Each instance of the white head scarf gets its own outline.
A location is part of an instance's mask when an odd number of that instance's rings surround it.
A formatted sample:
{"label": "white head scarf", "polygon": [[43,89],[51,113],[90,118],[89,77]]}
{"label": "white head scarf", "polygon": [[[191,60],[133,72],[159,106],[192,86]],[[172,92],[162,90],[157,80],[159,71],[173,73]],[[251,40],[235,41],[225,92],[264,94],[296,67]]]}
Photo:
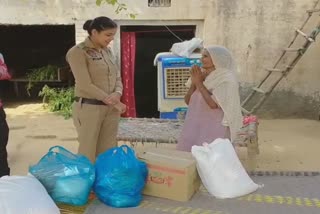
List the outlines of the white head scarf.
{"label": "white head scarf", "polygon": [[204,84],[209,91],[213,94],[214,98],[219,106],[220,106],[224,113],[224,117],[222,123],[224,126],[229,126],[231,135],[231,141],[234,141],[236,137],[238,132],[242,126],[242,117],[240,100],[239,91],[239,85],[237,77],[237,68],[234,60],[232,55],[229,50],[224,47],[220,46],[210,46],[206,48],[206,49],[210,55],[214,65],[215,65],[215,70],[208,75],[205,80]]}

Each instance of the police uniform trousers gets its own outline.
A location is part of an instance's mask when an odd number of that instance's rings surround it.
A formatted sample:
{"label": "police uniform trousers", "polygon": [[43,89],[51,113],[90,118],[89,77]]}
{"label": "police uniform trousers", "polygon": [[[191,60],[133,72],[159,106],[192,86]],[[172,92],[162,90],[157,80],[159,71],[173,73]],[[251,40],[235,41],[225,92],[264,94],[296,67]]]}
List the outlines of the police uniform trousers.
{"label": "police uniform trousers", "polygon": [[77,131],[78,135],[79,146],[78,153],[84,155],[90,159],[94,163],[98,155],[104,152],[109,149],[117,146],[117,135],[120,117],[120,112],[111,106],[105,105],[99,105],[89,104],[78,102],[74,102],[72,107],[73,115],[73,121]]}

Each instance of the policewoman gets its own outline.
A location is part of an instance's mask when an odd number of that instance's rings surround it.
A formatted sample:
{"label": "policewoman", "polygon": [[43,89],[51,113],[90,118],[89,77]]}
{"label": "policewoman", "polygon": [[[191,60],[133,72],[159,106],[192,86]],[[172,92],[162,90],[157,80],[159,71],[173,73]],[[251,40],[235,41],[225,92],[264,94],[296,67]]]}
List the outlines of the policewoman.
{"label": "policewoman", "polygon": [[97,156],[110,148],[117,146],[116,140],[120,115],[126,111],[126,106],[120,102],[123,88],[120,71],[116,63],[113,55],[108,45],[113,40],[117,30],[117,25],[114,21],[107,17],[98,17],[93,20],[87,20],[82,28],[87,31],[89,35],[83,42],[71,48],[68,52],[66,58],[70,66],[75,79],[75,101],[72,108],[73,114],[73,121],[77,131],[78,135],[79,146],[78,153],[86,156],[94,163]]}

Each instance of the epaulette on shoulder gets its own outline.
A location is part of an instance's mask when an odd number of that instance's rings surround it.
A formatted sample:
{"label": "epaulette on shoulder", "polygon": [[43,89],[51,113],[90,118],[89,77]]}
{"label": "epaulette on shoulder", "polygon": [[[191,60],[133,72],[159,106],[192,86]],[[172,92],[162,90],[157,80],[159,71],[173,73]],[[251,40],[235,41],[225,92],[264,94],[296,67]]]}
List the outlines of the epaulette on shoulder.
{"label": "epaulette on shoulder", "polygon": [[87,50],[88,48],[85,44],[84,42],[80,43],[76,46],[79,48],[83,50]]}

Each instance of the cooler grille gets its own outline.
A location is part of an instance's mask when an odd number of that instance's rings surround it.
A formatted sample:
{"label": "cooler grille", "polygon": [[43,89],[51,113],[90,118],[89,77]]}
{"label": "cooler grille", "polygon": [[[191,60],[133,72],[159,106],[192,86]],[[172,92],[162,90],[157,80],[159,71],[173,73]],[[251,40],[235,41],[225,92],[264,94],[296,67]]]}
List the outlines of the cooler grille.
{"label": "cooler grille", "polygon": [[189,90],[188,89],[185,85],[185,84],[190,76],[190,68],[167,68],[164,70],[165,74],[165,97],[168,98],[183,98],[187,92]]}

